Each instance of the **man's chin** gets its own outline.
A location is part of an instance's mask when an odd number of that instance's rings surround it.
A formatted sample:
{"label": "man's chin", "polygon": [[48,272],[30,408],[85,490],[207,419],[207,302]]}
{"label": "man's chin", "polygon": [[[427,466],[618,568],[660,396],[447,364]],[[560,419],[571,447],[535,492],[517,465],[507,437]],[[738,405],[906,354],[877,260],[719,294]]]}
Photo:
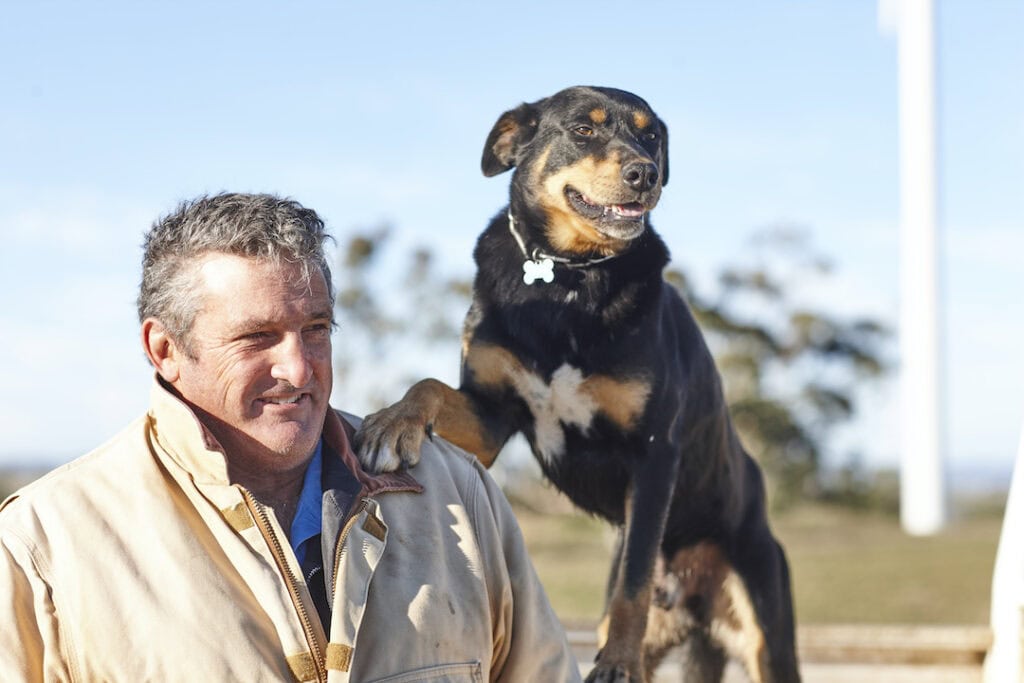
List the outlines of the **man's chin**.
{"label": "man's chin", "polygon": [[315,449],[320,437],[320,431],[318,428],[315,433],[305,430],[296,434],[282,434],[278,432],[266,435],[261,441],[265,448],[282,461],[303,461],[309,458]]}
{"label": "man's chin", "polygon": [[291,421],[254,425],[236,442],[241,446],[239,455],[250,454],[253,460],[265,467],[277,470],[286,470],[305,464],[312,455],[319,441],[323,423],[322,419],[318,421]]}
{"label": "man's chin", "polygon": [[326,406],[322,407],[311,402],[300,402],[291,406],[267,405],[251,420],[248,431],[251,437],[257,440],[270,450],[285,455],[296,450],[311,453],[320,437],[326,413]]}

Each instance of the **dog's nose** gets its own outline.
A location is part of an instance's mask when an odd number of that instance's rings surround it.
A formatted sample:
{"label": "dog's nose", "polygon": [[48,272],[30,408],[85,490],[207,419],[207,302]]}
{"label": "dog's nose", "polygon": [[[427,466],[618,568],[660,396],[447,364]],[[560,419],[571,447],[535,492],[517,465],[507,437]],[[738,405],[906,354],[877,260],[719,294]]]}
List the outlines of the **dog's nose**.
{"label": "dog's nose", "polygon": [[637,161],[629,164],[624,167],[622,173],[622,178],[626,185],[635,190],[642,192],[653,188],[657,183],[659,179],[658,169],[652,162],[641,162]]}

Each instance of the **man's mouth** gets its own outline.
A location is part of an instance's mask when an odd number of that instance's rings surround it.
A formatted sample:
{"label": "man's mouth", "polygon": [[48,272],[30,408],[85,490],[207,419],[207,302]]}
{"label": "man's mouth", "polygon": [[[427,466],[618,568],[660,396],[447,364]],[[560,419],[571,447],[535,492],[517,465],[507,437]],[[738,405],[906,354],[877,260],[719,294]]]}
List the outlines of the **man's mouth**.
{"label": "man's mouth", "polygon": [[594,201],[574,188],[566,185],[565,194],[570,204],[582,217],[596,221],[641,221],[647,210],[643,204],[636,202],[603,205]]}
{"label": "man's mouth", "polygon": [[304,397],[308,395],[304,394],[296,394],[296,395],[285,397],[262,397],[258,400],[262,402],[277,405],[291,405],[299,402]]}

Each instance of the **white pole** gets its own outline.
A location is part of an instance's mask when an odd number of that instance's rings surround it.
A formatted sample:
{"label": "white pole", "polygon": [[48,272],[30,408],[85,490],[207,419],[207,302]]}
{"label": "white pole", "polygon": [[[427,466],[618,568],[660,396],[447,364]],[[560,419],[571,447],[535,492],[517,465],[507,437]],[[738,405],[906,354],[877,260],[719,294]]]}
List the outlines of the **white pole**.
{"label": "white pole", "polygon": [[937,207],[935,98],[935,56],[933,0],[901,0],[899,11],[898,40],[899,81],[900,200],[900,375],[901,522],[906,533],[925,536],[940,531],[947,523],[941,416],[942,387],[941,383],[938,296],[938,248],[936,239]]}
{"label": "white pole", "polygon": [[1022,429],[1012,479],[1005,510],[993,575],[991,598],[990,619],[993,635],[993,642],[984,664],[984,680],[988,683],[1000,683],[1024,680],[1024,657],[1022,619],[1024,615],[1024,539],[1021,534],[1021,528],[1024,521],[1024,426]]}

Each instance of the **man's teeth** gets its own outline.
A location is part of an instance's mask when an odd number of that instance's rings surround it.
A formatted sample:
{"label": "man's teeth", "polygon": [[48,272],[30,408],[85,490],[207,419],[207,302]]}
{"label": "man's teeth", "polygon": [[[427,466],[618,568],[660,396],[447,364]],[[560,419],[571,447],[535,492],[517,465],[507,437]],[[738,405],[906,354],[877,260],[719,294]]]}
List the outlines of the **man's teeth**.
{"label": "man's teeth", "polygon": [[290,398],[269,398],[265,399],[267,402],[277,404],[291,404],[297,402],[301,397],[301,395],[297,395]]}

